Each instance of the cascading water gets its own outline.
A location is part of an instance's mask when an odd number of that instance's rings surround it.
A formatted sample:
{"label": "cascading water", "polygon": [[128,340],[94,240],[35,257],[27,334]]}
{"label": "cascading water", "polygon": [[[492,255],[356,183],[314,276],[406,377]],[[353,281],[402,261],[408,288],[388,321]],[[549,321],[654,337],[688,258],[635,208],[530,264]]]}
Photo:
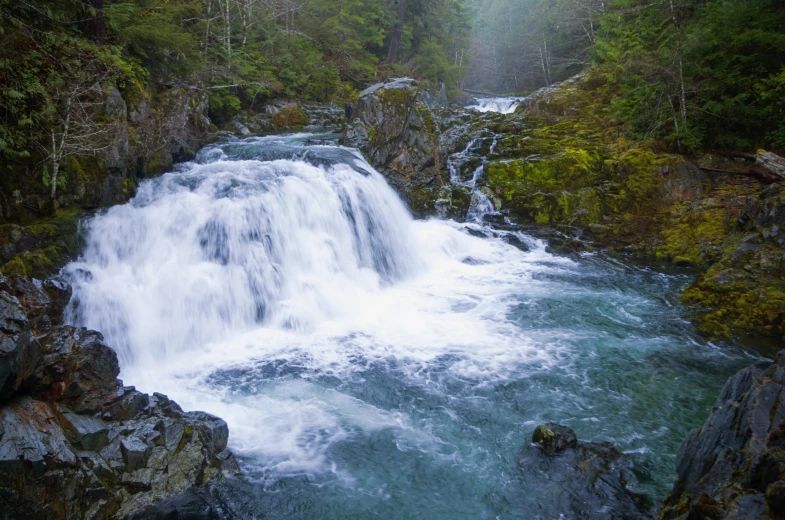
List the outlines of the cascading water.
{"label": "cascading water", "polygon": [[741,352],[716,348],[698,339],[680,315],[675,294],[690,278],[611,263],[595,257],[569,259],[548,254],[544,243],[517,232],[518,248],[487,226],[435,220],[415,221],[385,181],[355,151],[311,141],[319,136],[296,135],[247,139],[211,146],[172,173],[144,182],[133,202],[109,210],[91,220],[84,257],[63,270],[75,287],[68,320],[101,331],[120,356],[124,381],[146,391],[164,392],[187,409],[207,410],[230,423],[230,446],[243,462],[244,481],[223,491],[229,509],[236,518],[577,518],[575,512],[528,487],[529,475],[514,462],[536,423],[554,419],[575,428],[581,438],[612,441],[633,457],[641,491],[661,496],[672,480],[674,454],[687,431],[702,422],[727,375],[750,361]]}
{"label": "cascading water", "polygon": [[498,213],[489,196],[483,192],[478,182],[482,179],[487,161],[487,154],[493,153],[498,137],[484,129],[469,141],[464,150],[450,155],[446,162],[450,177],[451,184],[471,189],[471,200],[466,217],[466,221],[482,224],[486,215]]}
{"label": "cascading water", "polygon": [[496,112],[504,114],[510,114],[515,112],[515,110],[524,98],[518,97],[488,97],[475,99],[471,105],[467,106],[467,108],[483,113],[490,112]]}

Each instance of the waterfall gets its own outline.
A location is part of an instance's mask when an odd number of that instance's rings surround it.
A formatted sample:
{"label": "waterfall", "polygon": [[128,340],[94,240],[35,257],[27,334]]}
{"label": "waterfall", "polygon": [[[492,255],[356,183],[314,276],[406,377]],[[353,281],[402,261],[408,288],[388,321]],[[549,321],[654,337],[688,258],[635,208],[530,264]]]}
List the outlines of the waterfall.
{"label": "waterfall", "polygon": [[[314,468],[322,464],[325,450],[348,432],[326,408],[338,408],[343,419],[377,414],[380,425],[394,419],[370,408],[359,413],[353,400],[326,396],[309,384],[282,380],[272,395],[229,397],[248,384],[265,384],[266,379],[248,374],[294,364],[309,374],[336,374],[345,379],[373,364],[395,358],[410,373],[449,361],[456,374],[503,374],[514,358],[526,363],[547,363],[553,354],[546,349],[535,349],[533,343],[503,317],[508,292],[538,272],[554,269],[536,262],[547,258],[554,265],[572,264],[544,253],[544,244],[517,232],[520,240],[528,240],[533,251],[526,253],[502,241],[473,237],[466,226],[447,221],[414,221],[399,197],[358,152],[296,135],[242,139],[205,148],[193,162],[179,165],[176,171],[143,182],[132,202],[109,209],[89,222],[86,248],[81,258],[63,269],[75,292],[66,313],[68,322],[101,331],[120,357],[123,379],[146,390],[166,392],[186,407],[206,409],[228,420],[233,433],[232,447],[239,453],[252,453],[264,468],[284,462],[295,468]],[[316,430],[327,436],[319,441],[302,443]],[[294,436],[281,445],[283,432]],[[306,404],[316,398],[322,405]]]}
{"label": "waterfall", "polygon": [[410,276],[424,267],[412,237],[412,219],[397,196],[360,156],[349,155],[349,163],[323,164],[339,147],[308,148],[315,163],[289,159],[263,160],[242,158],[255,155],[270,157],[270,138],[205,149],[194,163],[181,165],[178,171],[144,183],[132,203],[112,208],[90,224],[89,239],[82,261],[67,267],[76,291],[69,319],[103,332],[126,366],[146,357],[148,362],[209,342],[233,332],[261,325],[306,331],[336,312],[333,294],[350,294],[352,290],[373,291]]}
{"label": "waterfall", "polygon": [[467,108],[481,112],[496,112],[504,114],[509,114],[514,113],[518,105],[522,102],[524,98],[518,97],[499,97],[495,98],[476,98],[471,105],[467,106]]}
{"label": "waterfall", "polygon": [[[672,482],[670,458],[698,415],[710,407],[718,388],[740,361],[736,358],[704,374],[718,356],[691,334],[677,307],[666,296],[687,283],[686,278],[607,262],[591,254],[568,258],[547,253],[545,244],[507,223],[493,227],[484,219],[494,210],[478,181],[497,137],[486,131],[449,161],[453,181],[473,190],[469,222],[432,219],[416,221],[382,176],[355,151],[330,144],[327,136],[301,134],[236,139],[204,148],[195,159],[158,178],[143,180],[133,201],[99,213],[87,223],[86,247],[81,257],[62,270],[74,290],[65,318],[71,324],[100,330],[119,356],[124,384],[166,394],[187,410],[204,410],[226,419],[230,430],[229,446],[240,460],[244,475],[239,490],[227,489],[225,500],[237,518],[415,518],[578,517],[540,492],[523,492],[518,470],[539,481],[512,460],[530,438],[530,428],[546,419],[567,423],[583,438],[610,440],[644,460],[640,466],[658,486]],[[673,430],[661,426],[677,411]],[[683,395],[705,396],[685,403]]]}

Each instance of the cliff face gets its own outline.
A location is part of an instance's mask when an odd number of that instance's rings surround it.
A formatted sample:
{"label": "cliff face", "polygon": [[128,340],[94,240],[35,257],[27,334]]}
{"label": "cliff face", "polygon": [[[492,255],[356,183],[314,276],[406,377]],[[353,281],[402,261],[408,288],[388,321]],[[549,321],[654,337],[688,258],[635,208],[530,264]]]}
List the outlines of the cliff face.
{"label": "cliff face", "polygon": [[226,450],[229,429],[223,420],[202,412],[186,412],[162,394],[148,395],[121,384],[116,354],[97,332],[61,325],[62,312],[70,297],[70,287],[57,282],[34,283],[22,277],[0,278],[0,518],[51,519],[55,518],[84,519],[122,518],[132,512],[240,471],[231,453]]}
{"label": "cliff face", "polygon": [[752,367],[740,371],[728,381],[704,426],[692,432],[681,446],[676,460],[678,477],[670,496],[666,498],[660,515],[662,519],[685,518],[719,519],[724,518],[782,518],[785,512],[785,352],[781,351],[771,366],[765,371]]}
{"label": "cliff face", "polygon": [[106,145],[89,155],[76,155],[65,158],[62,164],[57,192],[56,205],[52,204],[49,187],[45,185],[40,171],[33,169],[34,160],[23,166],[9,166],[0,177],[0,271],[7,275],[18,274],[43,278],[62,266],[77,249],[77,217],[83,211],[126,202],[134,195],[139,179],[162,173],[176,162],[192,158],[206,140],[211,125],[207,115],[207,98],[205,92],[177,87],[155,92],[130,81],[121,93],[115,85],[106,85],[94,119],[104,121]]}

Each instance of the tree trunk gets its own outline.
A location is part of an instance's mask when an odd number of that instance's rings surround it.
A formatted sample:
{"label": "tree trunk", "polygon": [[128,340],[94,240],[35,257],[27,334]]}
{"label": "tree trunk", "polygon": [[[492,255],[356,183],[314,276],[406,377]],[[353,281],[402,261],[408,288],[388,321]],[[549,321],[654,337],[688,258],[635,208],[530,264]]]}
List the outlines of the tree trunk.
{"label": "tree trunk", "polygon": [[51,199],[55,199],[56,195],[57,182],[59,170],[59,161],[56,137],[54,129],[51,132],[51,140],[52,152],[51,160],[52,166],[51,185],[50,196],[51,194]]}
{"label": "tree trunk", "polygon": [[397,14],[397,21],[395,25],[390,46],[388,61],[390,63],[394,63],[398,61],[401,40],[404,26],[407,0],[399,0]]}
{"label": "tree trunk", "polygon": [[84,3],[95,11],[94,15],[84,21],[84,25],[87,36],[94,41],[100,41],[103,39],[105,32],[105,23],[103,15],[104,0],[82,0]]}

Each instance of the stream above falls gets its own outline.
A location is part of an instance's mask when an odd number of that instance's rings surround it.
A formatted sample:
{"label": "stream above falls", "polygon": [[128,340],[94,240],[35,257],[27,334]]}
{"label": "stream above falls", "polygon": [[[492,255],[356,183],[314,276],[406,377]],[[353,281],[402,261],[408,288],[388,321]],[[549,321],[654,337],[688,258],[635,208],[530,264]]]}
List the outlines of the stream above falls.
{"label": "stream above falls", "polygon": [[414,220],[395,192],[356,150],[334,146],[331,135],[296,134],[236,139],[205,147],[193,162],[178,165],[175,171],[143,182],[134,200],[99,214],[88,223],[86,248],[81,258],[63,269],[75,292],[66,317],[71,323],[101,331],[120,358],[125,385],[166,394],[188,410],[206,410],[229,422],[231,448],[242,462],[243,482],[226,484],[221,492],[229,514],[241,518],[400,518],[465,519],[581,517],[538,491],[537,476],[515,462],[537,424],[550,420],[572,427],[582,440],[610,441],[629,456],[634,469],[631,487],[658,502],[673,485],[675,453],[689,431],[703,423],[727,378],[739,368],[763,361],[740,349],[708,342],[694,332],[677,298],[692,276],[684,271],[665,272],[592,254],[568,257],[551,254],[545,242],[511,228],[495,229],[479,218],[463,223],[440,219]]}

